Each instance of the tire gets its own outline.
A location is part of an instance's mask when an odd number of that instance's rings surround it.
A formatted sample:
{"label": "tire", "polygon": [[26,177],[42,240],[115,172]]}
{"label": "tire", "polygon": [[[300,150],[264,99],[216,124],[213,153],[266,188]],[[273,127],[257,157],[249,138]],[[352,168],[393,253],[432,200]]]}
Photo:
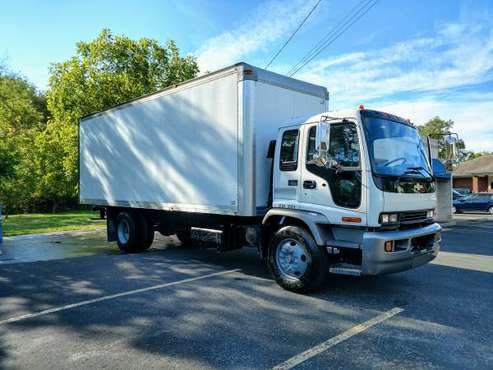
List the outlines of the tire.
{"label": "tire", "polygon": [[154,231],[149,226],[145,218],[138,214],[133,212],[123,211],[118,214],[116,222],[117,243],[120,250],[125,253],[136,253],[141,252],[149,248],[152,243],[154,235]]}
{"label": "tire", "polygon": [[278,284],[285,289],[290,291],[302,293],[316,290],[322,287],[327,278],[329,269],[327,249],[318,246],[310,233],[305,228],[296,226],[287,226],[278,230],[272,237],[270,241],[268,253],[268,266],[271,273]]}
{"label": "tire", "polygon": [[176,235],[178,239],[181,243],[181,247],[186,248],[194,247],[193,246],[193,241],[191,235],[191,229],[189,228],[187,229],[181,229],[176,232]]}

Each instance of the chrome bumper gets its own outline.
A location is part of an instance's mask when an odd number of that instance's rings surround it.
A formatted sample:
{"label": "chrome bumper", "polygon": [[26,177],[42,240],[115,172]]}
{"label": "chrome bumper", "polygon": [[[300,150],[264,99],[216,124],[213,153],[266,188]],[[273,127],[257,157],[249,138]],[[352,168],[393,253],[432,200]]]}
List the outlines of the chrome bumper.
{"label": "chrome bumper", "polygon": [[[432,245],[425,249],[421,249],[415,248],[412,244],[412,239],[424,236],[433,235],[442,230],[439,224],[435,223],[425,227],[400,231],[365,232],[361,246],[362,250],[362,258],[361,275],[376,275],[392,273],[411,269],[427,263],[434,259],[438,254],[440,247],[440,240],[435,238]],[[403,250],[391,252],[385,252],[384,247],[384,243],[389,240],[399,240],[400,245]]]}

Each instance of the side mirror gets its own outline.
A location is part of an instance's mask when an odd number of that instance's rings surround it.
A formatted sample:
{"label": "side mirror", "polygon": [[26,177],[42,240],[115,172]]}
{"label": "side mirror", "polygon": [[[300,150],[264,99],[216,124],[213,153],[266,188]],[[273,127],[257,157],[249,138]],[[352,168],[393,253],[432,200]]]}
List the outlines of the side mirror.
{"label": "side mirror", "polygon": [[317,125],[315,145],[316,149],[319,153],[320,158],[321,157],[326,157],[326,153],[328,152],[328,147],[329,145],[328,140],[329,130],[329,126],[330,125],[325,122],[321,122]]}

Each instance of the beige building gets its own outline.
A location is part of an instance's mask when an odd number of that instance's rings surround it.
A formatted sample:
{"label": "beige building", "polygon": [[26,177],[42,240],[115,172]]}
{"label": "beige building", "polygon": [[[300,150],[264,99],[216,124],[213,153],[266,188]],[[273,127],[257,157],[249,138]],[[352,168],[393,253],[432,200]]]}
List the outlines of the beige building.
{"label": "beige building", "polygon": [[487,156],[483,156],[470,160],[464,162],[458,165],[456,169],[453,172],[453,188],[469,188],[473,192],[493,192],[493,155],[489,155]]}

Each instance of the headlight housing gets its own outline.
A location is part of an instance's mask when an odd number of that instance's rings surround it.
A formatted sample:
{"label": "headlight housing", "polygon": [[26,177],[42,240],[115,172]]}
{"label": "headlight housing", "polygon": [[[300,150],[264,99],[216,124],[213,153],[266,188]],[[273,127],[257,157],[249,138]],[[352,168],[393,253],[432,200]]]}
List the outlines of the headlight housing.
{"label": "headlight housing", "polygon": [[383,224],[394,224],[398,223],[399,219],[398,214],[396,213],[381,213],[380,216],[380,223]]}

